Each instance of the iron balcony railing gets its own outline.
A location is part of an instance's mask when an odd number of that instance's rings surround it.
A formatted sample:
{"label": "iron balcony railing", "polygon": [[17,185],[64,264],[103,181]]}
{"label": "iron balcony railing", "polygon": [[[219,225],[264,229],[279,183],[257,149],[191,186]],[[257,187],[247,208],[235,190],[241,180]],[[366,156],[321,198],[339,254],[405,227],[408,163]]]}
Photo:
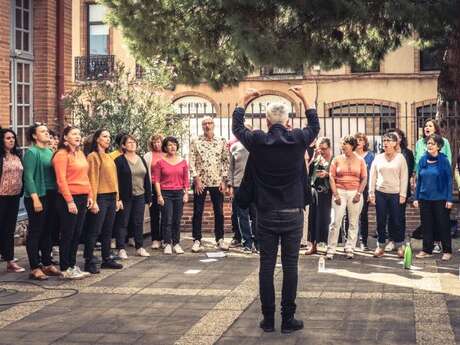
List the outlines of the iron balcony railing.
{"label": "iron balcony railing", "polygon": [[91,55],[87,56],[83,56],[75,57],[75,81],[89,81],[105,79],[109,79],[114,71],[115,65],[115,55]]}

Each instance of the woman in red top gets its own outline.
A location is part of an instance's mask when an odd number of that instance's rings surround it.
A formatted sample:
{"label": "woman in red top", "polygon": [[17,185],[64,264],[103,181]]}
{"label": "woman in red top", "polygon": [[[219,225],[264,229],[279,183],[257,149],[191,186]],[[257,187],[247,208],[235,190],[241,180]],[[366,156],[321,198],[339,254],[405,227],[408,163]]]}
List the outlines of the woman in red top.
{"label": "woman in red top", "polygon": [[173,249],[178,254],[183,254],[184,252],[180,245],[180,223],[182,216],[183,206],[188,200],[189,179],[187,162],[180,157],[177,153],[179,147],[179,143],[175,137],[168,137],[163,140],[162,147],[162,151],[166,153],[166,156],[156,164],[153,171],[154,173],[155,187],[158,197],[157,196],[158,204],[162,206],[162,224],[163,240],[166,245],[164,251],[165,254],[172,254]]}
{"label": "woman in red top", "polygon": [[150,218],[150,222],[152,242],[151,249],[160,249],[161,245],[162,237],[162,232],[160,228],[160,207],[156,201],[157,200],[157,196],[154,184],[153,173],[153,169],[157,162],[163,158],[165,154],[162,151],[162,142],[163,138],[161,134],[155,134],[150,137],[148,144],[150,151],[144,155],[144,160],[146,161],[149,175],[151,179],[152,187],[152,200],[154,201],[149,208]]}

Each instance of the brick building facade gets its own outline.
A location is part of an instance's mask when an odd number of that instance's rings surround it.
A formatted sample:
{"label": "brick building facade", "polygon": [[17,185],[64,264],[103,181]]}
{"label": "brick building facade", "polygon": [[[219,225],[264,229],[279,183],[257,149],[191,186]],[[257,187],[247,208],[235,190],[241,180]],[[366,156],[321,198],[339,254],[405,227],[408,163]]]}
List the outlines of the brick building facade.
{"label": "brick building facade", "polygon": [[46,122],[50,128],[59,130],[64,122],[64,114],[60,98],[72,86],[72,0],[0,0],[0,69],[0,124],[5,127],[12,127],[18,134],[18,141],[23,147],[28,145],[24,136],[27,127],[35,121]]}

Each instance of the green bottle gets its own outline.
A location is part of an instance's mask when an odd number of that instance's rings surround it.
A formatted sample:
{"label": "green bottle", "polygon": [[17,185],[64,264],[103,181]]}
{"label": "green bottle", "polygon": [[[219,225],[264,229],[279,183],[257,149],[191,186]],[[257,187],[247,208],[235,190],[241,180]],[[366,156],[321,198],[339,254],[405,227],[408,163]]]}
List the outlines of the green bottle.
{"label": "green bottle", "polygon": [[405,270],[406,269],[411,269],[412,261],[412,251],[410,242],[407,242],[405,247],[404,254],[404,262],[403,262]]}

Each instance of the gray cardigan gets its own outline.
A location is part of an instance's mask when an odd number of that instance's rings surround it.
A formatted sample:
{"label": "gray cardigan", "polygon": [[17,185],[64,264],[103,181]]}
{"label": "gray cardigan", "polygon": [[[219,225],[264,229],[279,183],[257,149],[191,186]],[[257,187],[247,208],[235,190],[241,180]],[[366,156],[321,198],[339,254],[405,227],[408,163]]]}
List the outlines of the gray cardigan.
{"label": "gray cardigan", "polygon": [[234,187],[239,187],[243,178],[244,172],[246,165],[248,159],[249,153],[246,149],[242,144],[242,143],[238,141],[231,145],[230,150],[230,161],[228,173],[228,185]]}

